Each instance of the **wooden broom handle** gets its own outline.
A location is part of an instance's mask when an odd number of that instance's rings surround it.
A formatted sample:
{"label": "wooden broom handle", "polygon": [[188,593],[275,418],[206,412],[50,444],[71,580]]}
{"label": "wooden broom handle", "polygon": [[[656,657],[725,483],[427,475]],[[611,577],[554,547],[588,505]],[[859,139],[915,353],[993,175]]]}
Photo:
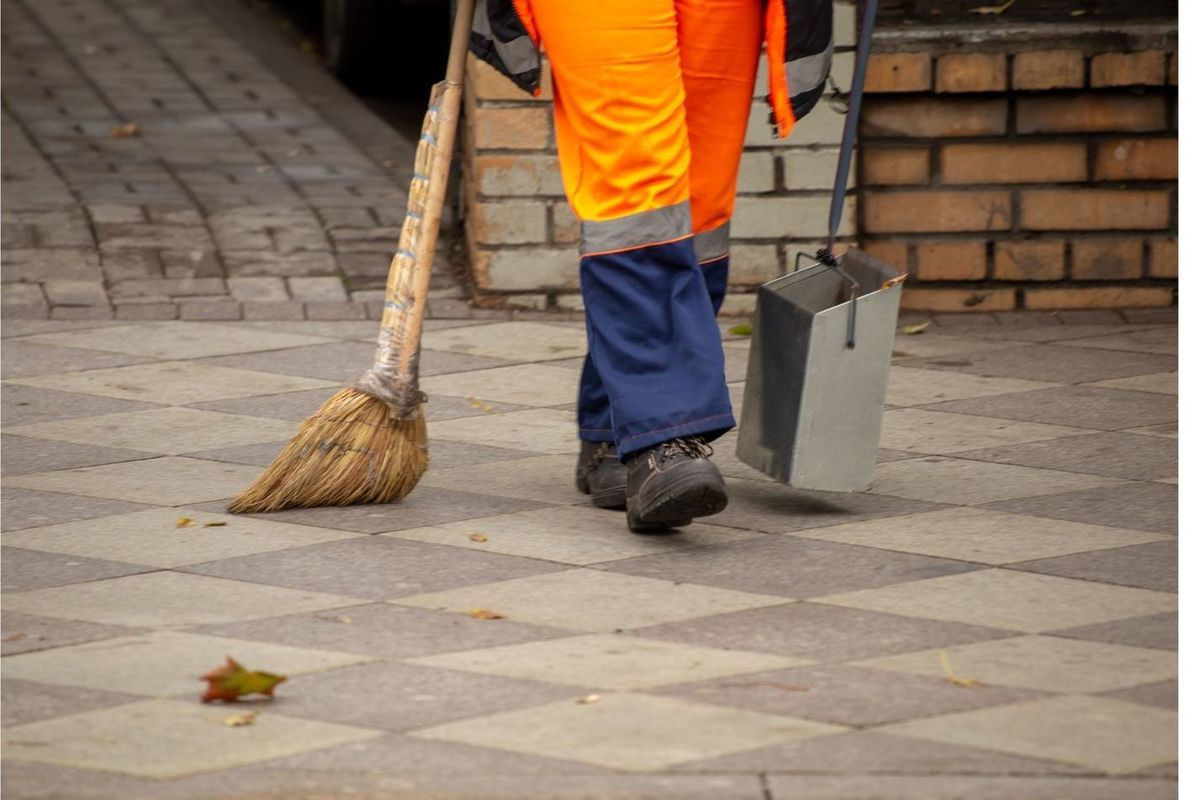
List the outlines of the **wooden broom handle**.
{"label": "wooden broom handle", "polygon": [[475,0],[457,0],[451,39],[451,43],[446,72],[446,83],[462,85],[464,76],[466,59],[470,36]]}

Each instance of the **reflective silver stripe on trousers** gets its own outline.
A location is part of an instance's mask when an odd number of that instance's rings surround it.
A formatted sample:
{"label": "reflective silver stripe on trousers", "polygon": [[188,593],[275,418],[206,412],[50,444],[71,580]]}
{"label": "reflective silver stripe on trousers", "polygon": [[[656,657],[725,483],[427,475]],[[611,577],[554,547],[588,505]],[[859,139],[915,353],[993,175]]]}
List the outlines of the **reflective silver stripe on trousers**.
{"label": "reflective silver stripe on trousers", "polygon": [[784,63],[787,83],[787,93],[789,97],[814,89],[823,83],[830,69],[834,46],[832,38],[823,52],[807,56]]}
{"label": "reflective silver stripe on trousers", "polygon": [[488,15],[488,2],[477,2],[472,23],[472,31],[491,40],[499,56],[511,73],[518,74],[536,70],[539,65],[537,49],[526,34],[508,42],[501,41],[493,32]]}
{"label": "reflective silver stripe on trousers", "polygon": [[716,228],[696,234],[694,238],[694,244],[697,260],[701,263],[719,258],[728,254],[730,246],[730,223],[728,222]]}
{"label": "reflective silver stripe on trousers", "polygon": [[690,203],[686,201],[674,205],[637,213],[616,219],[603,221],[582,221],[580,253],[584,255],[627,249],[680,239],[691,234],[691,220]]}

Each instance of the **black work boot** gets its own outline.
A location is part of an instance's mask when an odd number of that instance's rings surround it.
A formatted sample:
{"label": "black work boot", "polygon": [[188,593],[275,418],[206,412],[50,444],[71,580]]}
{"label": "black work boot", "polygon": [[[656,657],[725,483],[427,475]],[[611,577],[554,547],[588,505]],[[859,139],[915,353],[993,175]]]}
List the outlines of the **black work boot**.
{"label": "black work boot", "polygon": [[621,509],[625,507],[628,468],[619,460],[615,444],[610,442],[597,442],[583,441],[576,469],[576,485],[581,492],[591,495],[593,504],[597,507],[609,509]]}
{"label": "black work boot", "polygon": [[636,532],[660,531],[689,524],[693,518],[715,514],[724,509],[728,500],[724,481],[718,469],[709,459],[713,450],[701,437],[692,436],[672,440],[632,454],[626,461],[629,472],[626,500],[627,521],[630,530]]}

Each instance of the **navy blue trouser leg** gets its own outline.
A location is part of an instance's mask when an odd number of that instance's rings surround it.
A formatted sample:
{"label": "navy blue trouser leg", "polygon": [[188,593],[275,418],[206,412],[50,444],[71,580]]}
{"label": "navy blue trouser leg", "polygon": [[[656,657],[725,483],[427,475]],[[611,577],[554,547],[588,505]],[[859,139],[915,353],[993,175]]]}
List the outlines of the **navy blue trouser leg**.
{"label": "navy blue trouser leg", "polygon": [[616,441],[621,456],[680,436],[701,435],[712,440],[734,426],[724,372],[724,358],[714,312],[724,295],[724,271],[715,261],[698,268],[690,239],[615,253],[585,256],[581,261],[581,282],[587,314],[589,349],[581,377],[578,411],[581,438],[592,441]]}

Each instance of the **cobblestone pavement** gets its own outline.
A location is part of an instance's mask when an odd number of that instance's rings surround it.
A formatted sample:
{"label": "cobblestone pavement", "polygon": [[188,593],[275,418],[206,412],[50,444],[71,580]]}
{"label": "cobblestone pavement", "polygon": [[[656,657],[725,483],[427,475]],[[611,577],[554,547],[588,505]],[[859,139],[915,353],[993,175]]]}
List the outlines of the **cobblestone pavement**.
{"label": "cobblestone pavement", "polygon": [[[8,316],[66,319],[361,319],[374,316],[402,215],[413,149],[397,134],[382,165],[367,154],[205,14],[192,0],[3,0],[3,205],[4,309]],[[461,293],[445,268],[435,284],[434,313],[463,312]]]}
{"label": "cobblestone pavement", "polygon": [[[424,345],[432,467],[413,495],[398,505],[306,510],[245,518],[222,513],[227,499],[255,476],[318,403],[371,359],[372,322],[154,322],[6,320],[4,346],[4,785],[6,798],[308,798],[340,791],[357,798],[1173,798],[1176,754],[1175,328],[1153,314],[1139,324],[1083,317],[1004,326],[987,317],[898,338],[877,479],[870,493],[839,495],[797,491],[769,481],[735,460],[732,434],[716,448],[733,496],[727,511],[668,536],[632,536],[619,513],[594,509],[572,487],[574,394],[585,333],[573,322],[433,320]],[[199,704],[200,676],[228,656],[290,678],[248,727],[221,724],[240,710]],[[743,375],[748,341],[727,338],[729,377]],[[507,619],[474,620],[473,608],[493,609]]]}

